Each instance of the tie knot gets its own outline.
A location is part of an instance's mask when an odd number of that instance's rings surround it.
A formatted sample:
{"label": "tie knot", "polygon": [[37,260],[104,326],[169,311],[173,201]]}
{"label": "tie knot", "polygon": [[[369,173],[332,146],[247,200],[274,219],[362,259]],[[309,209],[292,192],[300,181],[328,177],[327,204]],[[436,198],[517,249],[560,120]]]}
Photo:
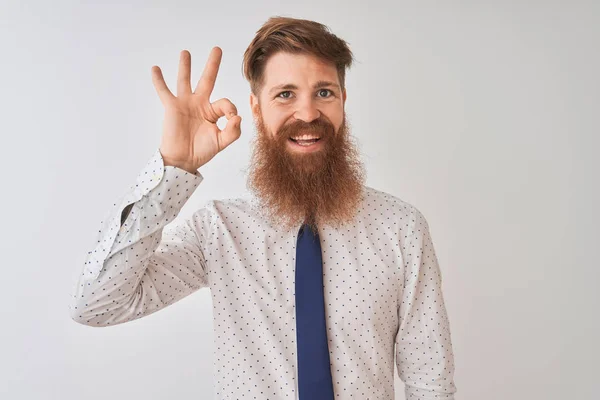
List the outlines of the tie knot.
{"label": "tie knot", "polygon": [[298,234],[301,235],[303,234],[311,236],[315,238],[319,237],[318,230],[318,229],[316,225],[308,223],[303,223],[299,230]]}

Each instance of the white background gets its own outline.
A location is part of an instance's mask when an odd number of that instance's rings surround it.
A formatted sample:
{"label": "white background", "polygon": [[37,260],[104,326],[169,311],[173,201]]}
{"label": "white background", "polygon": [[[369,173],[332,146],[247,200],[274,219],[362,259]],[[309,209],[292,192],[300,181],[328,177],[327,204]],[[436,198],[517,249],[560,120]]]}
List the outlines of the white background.
{"label": "white background", "polygon": [[[174,90],[180,50],[191,50],[194,87],[212,45],[223,48],[223,59],[213,98],[230,97],[243,116],[242,138],[200,170],[206,178],[179,215],[187,216],[206,199],[244,195],[251,137],[255,134],[248,104],[249,88],[241,73],[242,55],[257,29],[272,14],[318,20],[348,41],[358,61],[347,75],[349,119],[367,167],[369,185],[416,205],[428,219],[444,279],[444,293],[451,323],[456,363],[457,399],[597,399],[599,346],[598,304],[599,176],[598,150],[600,91],[600,5],[591,1],[462,1],[430,2],[300,1],[283,5],[278,1],[78,1],[3,1],[0,6],[2,177],[0,399],[212,399],[212,327],[210,290],[203,290],[147,318],[104,329],[81,326],[70,319],[68,311],[71,290],[105,212],[124,192],[160,143],[163,108],[151,82],[151,65],[160,65],[169,86]],[[397,399],[403,399],[402,382],[397,378]]]}

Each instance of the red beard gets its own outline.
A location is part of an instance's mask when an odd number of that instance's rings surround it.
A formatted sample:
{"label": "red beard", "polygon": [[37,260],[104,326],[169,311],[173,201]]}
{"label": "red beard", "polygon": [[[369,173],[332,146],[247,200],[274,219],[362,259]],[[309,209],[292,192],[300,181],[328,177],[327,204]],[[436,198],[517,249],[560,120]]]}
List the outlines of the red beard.
{"label": "red beard", "polygon": [[[257,135],[255,139],[248,181],[248,188],[255,193],[260,202],[260,207],[273,224],[287,229],[296,228],[302,223],[306,223],[316,231],[316,226],[326,224],[337,228],[353,220],[363,196],[365,172],[357,147],[351,139],[346,121],[346,114],[340,128],[337,132],[330,122],[321,118],[309,123],[299,120],[284,126],[273,136],[267,131],[260,112],[256,123]],[[319,136],[321,148],[308,152],[298,152],[290,149],[290,138],[297,136],[300,132]]]}

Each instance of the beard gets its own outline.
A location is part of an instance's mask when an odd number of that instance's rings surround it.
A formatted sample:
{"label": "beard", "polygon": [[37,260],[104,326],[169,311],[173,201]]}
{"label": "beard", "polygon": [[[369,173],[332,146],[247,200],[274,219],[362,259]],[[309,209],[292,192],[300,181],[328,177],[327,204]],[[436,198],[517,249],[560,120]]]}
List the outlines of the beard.
{"label": "beard", "polygon": [[[338,228],[354,219],[363,196],[365,173],[358,149],[350,134],[345,113],[342,124],[337,132],[332,124],[322,117],[309,123],[301,120],[285,125],[273,135],[269,132],[262,119],[262,113],[259,109],[259,116],[255,122],[257,134],[253,141],[253,149],[247,186],[258,198],[261,213],[269,219],[273,225],[291,230],[304,222],[317,234],[317,226],[326,224]],[[290,138],[301,134],[313,134],[319,137],[320,148],[308,152],[294,151],[290,149]]]}

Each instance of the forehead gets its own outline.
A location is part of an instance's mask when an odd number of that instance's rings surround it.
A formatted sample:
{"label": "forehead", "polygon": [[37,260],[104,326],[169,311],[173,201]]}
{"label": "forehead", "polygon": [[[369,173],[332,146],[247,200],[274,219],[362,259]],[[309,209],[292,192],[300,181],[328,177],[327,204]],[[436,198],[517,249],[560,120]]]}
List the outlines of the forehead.
{"label": "forehead", "polygon": [[314,82],[324,80],[338,82],[338,77],[337,70],[334,64],[327,62],[309,54],[293,54],[285,52],[278,52],[270,57],[266,62],[263,76],[264,78],[264,87],[267,91],[272,87],[284,84],[294,84],[298,86],[309,85]]}

